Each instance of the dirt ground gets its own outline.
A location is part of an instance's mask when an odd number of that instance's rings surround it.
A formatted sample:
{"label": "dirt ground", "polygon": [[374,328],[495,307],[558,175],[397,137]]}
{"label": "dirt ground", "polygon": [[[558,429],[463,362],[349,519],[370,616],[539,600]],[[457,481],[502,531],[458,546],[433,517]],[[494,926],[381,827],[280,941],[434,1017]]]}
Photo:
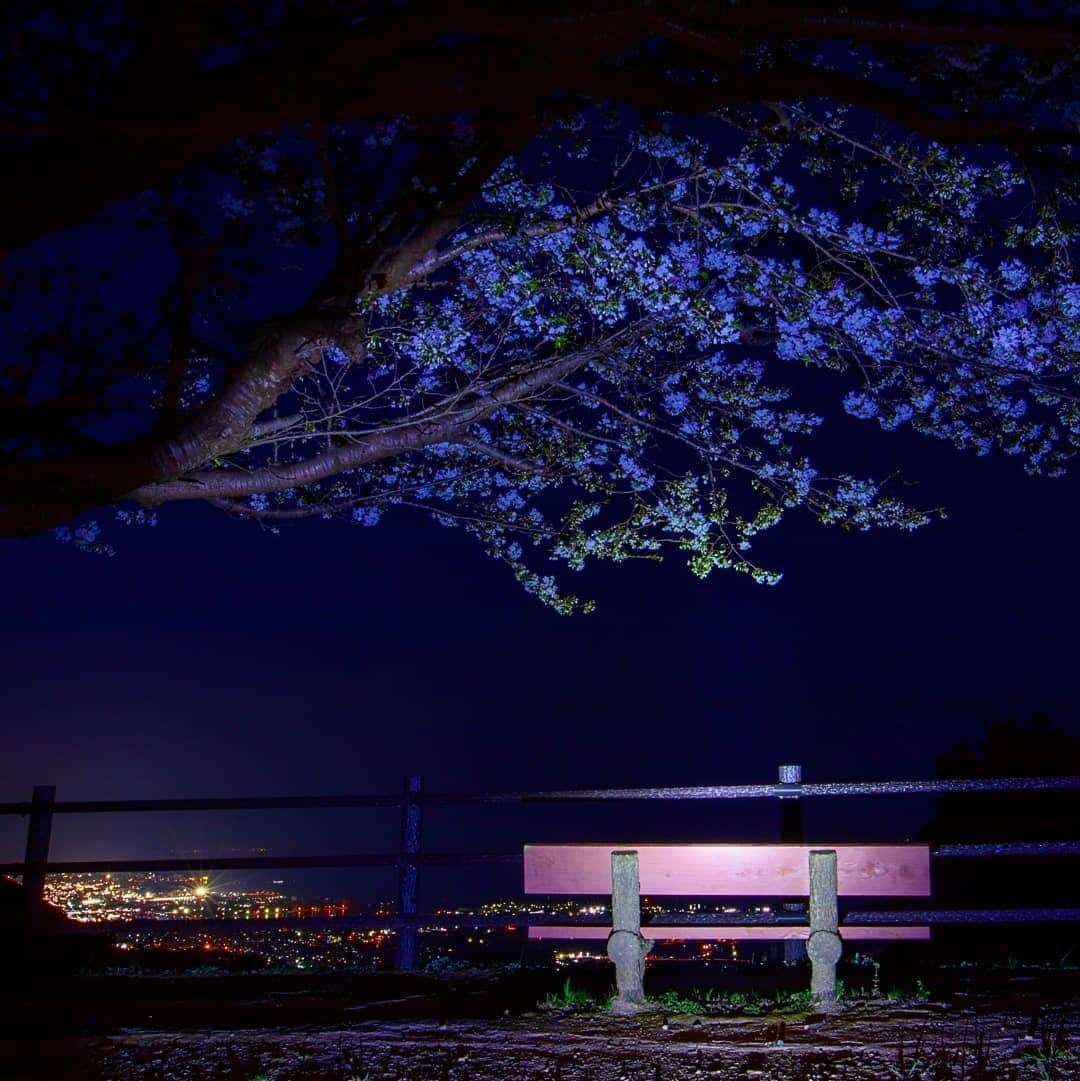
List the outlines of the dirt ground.
{"label": "dirt ground", "polygon": [[1080,1079],[1080,999],[1048,1003],[1033,996],[1027,1001],[979,1000],[913,1004],[863,1003],[846,1007],[837,1014],[724,1018],[673,1016],[658,1013],[627,1020],[600,1013],[531,1013],[497,1019],[463,1018],[441,1021],[418,1018],[388,1019],[393,1003],[359,1006],[354,1020],[222,1030],[201,1029],[177,1031],[130,1028],[94,1036],[1,1041],[0,1074],[11,1079],[78,1078],[94,1081],[484,1081],[681,1081],[702,1078],[810,1081],[908,1078],[1037,1081]]}

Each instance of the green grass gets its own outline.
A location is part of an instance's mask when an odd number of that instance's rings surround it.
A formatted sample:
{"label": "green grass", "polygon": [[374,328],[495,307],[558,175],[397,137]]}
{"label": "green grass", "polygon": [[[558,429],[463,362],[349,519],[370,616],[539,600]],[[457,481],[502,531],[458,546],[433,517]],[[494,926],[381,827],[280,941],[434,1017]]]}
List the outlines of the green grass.
{"label": "green grass", "polygon": [[681,995],[673,990],[648,998],[649,1003],[658,1009],[672,1014],[721,1016],[737,1015],[796,1014],[814,1010],[813,996],[809,990],[793,991],[779,990],[771,993],[724,991],[713,988],[703,990],[693,989],[688,995]]}
{"label": "green grass", "polygon": [[647,998],[649,1004],[668,1013],[701,1015],[707,1011],[704,1004],[694,991],[695,997],[690,998],[680,995],[672,989],[657,996]]}
{"label": "green grass", "polygon": [[[811,990],[739,991],[726,991],[715,988],[695,988],[686,993],[670,990],[648,997],[647,1002],[652,1009],[669,1015],[712,1016],[736,1016],[794,1015],[812,1012],[816,1008]],[[568,976],[561,989],[546,996],[538,1005],[543,1010],[578,1011],[598,1010],[609,1006],[614,995],[599,996],[589,991],[575,987]],[[914,990],[894,988],[876,996],[892,1002],[924,1002],[931,997],[920,979],[916,980]],[[848,1002],[865,996],[865,991],[849,991],[839,979],[837,983],[838,1001]]]}
{"label": "green grass", "polygon": [[560,991],[549,994],[539,1004],[542,1009],[555,1010],[572,1010],[595,1009],[599,1004],[597,997],[590,992],[573,987],[571,980],[568,976]]}

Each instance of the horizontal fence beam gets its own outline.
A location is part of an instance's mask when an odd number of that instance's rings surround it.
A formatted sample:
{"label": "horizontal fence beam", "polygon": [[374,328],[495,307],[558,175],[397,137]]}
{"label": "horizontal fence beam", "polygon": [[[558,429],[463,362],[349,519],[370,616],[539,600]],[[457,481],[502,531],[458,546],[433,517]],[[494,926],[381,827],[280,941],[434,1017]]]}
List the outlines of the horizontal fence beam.
{"label": "horizontal fence beam", "polygon": [[[610,929],[610,922],[599,921],[594,917],[555,916],[537,913],[514,915],[422,913],[414,915],[250,918],[209,919],[141,919],[126,921],[81,922],[71,929],[86,933],[136,931],[185,931],[193,934],[246,929],[257,931],[300,928],[324,930],[397,930],[405,928],[444,928],[509,929],[533,927],[594,927]],[[965,925],[987,923],[1047,923],[1080,922],[1080,908],[1024,908],[1018,909],[850,911],[840,921],[839,928],[884,925]],[[656,926],[693,928],[703,926],[722,928],[806,926],[806,916],[795,919],[776,914],[742,914],[735,916],[718,913],[666,914],[656,917]],[[647,937],[649,923],[642,923],[642,932]]]}
{"label": "horizontal fence beam", "polygon": [[944,843],[932,848],[931,855],[936,858],[975,858],[1047,856],[1080,856],[1080,842],[1045,841],[1041,842],[971,843]]}
{"label": "horizontal fence beam", "polygon": [[879,924],[936,924],[1025,923],[1051,923],[1080,921],[1080,908],[1016,908],[1014,909],[870,911],[848,913],[841,925],[864,926]]}
{"label": "horizontal fence beam", "polygon": [[[400,803],[400,795],[372,795],[251,797],[160,799],[73,801],[58,801],[52,806],[53,813],[189,812],[194,811],[333,809],[372,807],[397,807]],[[32,806],[29,802],[0,804],[0,814],[26,815]]]}
{"label": "horizontal fence beam", "polygon": [[987,778],[872,782],[831,782],[801,785],[801,795],[825,797],[849,796],[988,793],[997,792],[1033,792],[1055,790],[1080,789],[1080,776]]}
{"label": "horizontal fence beam", "polygon": [[610,800],[717,800],[730,799],[867,796],[872,795],[915,795],[990,792],[1027,792],[1068,789],[1080,789],[1080,776],[988,778],[866,782],[789,783],[649,788],[593,789],[511,793],[472,797],[431,797],[462,802],[476,801],[533,803],[556,802],[600,802]]}
{"label": "horizontal fence beam", "polygon": [[[866,782],[837,782],[806,784],[754,784],[644,788],[588,789],[494,793],[422,793],[415,801],[422,804],[457,804],[558,803],[651,800],[701,800],[888,795],[923,795],[992,792],[1030,792],[1080,788],[1080,776],[1022,778],[991,778]],[[402,801],[399,793],[333,796],[302,796],[85,801],[56,801],[52,813],[103,813],[351,808],[370,807],[398,807]],[[31,802],[0,803],[0,814],[26,815],[32,811]]]}
{"label": "horizontal fence beam", "polygon": [[[214,857],[198,858],[96,860],[92,861],[53,861],[44,868],[47,874],[74,873],[194,872],[216,870],[304,869],[382,867],[397,867],[400,856],[388,853],[338,854],[320,856]],[[942,844],[930,850],[933,858],[979,858],[1069,856],[1080,856],[1080,842],[1039,842]],[[419,855],[416,860],[421,866],[522,865],[522,853],[491,853],[485,854],[429,853]],[[24,872],[24,863],[0,864],[0,874],[21,876]]]}

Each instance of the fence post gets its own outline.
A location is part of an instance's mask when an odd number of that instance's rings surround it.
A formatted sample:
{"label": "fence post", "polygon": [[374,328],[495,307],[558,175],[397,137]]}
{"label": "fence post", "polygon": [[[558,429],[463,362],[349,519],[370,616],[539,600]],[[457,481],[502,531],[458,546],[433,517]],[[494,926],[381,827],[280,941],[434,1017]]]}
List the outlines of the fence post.
{"label": "fence post", "polygon": [[842,953],[842,943],[838,932],[837,873],[837,854],[835,850],[819,850],[809,852],[809,912],[810,934],[807,944],[807,952],[812,963],[811,989],[816,1006],[826,1010],[834,1008],[837,1000],[836,987],[836,965]]}
{"label": "fence post", "polygon": [[[418,797],[423,789],[422,776],[412,775],[404,779],[401,807],[401,829],[398,866],[399,883],[398,898],[398,915],[405,917],[415,916],[418,910],[419,865],[417,860],[421,850],[421,807]],[[395,965],[398,971],[410,971],[416,969],[418,932],[415,924],[398,927]]]}
{"label": "fence post", "polygon": [[48,859],[56,787],[52,785],[34,786],[28,827],[23,878],[23,892],[26,917],[29,925],[35,925],[40,919],[43,911],[45,878]]}
{"label": "fence post", "polygon": [[634,851],[613,851],[611,857],[612,885],[612,930],[607,943],[607,952],[616,969],[617,995],[610,1006],[613,1013],[627,1015],[639,1012],[646,1007],[643,984],[645,958],[654,943],[643,938],[640,932],[640,894],[638,853]]}
{"label": "fence post", "polygon": [[804,840],[804,816],[801,796],[802,768],[800,764],[781,764],[778,768],[778,778],[780,786],[792,786],[789,791],[779,790],[780,832],[782,842],[801,844]]}
{"label": "fence post", "polygon": [[[779,793],[780,838],[783,843],[803,844],[805,840],[804,807],[801,796],[802,768],[800,764],[780,764],[778,768],[778,781],[781,786],[799,786]],[[787,939],[782,944],[781,959],[786,963],[797,963],[805,958],[805,941],[801,939]],[[788,902],[781,905],[787,918],[801,923],[806,914],[806,905],[801,902]]]}

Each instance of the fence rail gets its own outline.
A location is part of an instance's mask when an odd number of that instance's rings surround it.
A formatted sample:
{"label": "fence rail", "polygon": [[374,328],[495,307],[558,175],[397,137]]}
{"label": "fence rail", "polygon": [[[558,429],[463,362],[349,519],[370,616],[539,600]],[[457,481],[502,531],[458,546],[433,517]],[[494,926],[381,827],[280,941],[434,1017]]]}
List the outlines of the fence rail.
{"label": "fence rail", "polygon": [[[54,786],[35,786],[31,801],[0,803],[0,815],[29,816],[25,859],[0,865],[0,874],[22,876],[29,919],[36,920],[44,908],[44,882],[47,874],[99,872],[181,872],[231,870],[353,868],[372,867],[398,869],[398,912],[384,917],[283,917],[268,919],[135,920],[122,922],[127,929],[191,929],[194,923],[206,930],[232,927],[332,925],[360,929],[388,928],[397,932],[397,967],[407,970],[416,967],[419,929],[429,926],[492,926],[595,925],[596,921],[525,913],[511,917],[419,911],[419,869],[426,866],[521,865],[521,853],[425,853],[421,845],[423,808],[436,805],[589,803],[612,801],[777,799],[780,811],[782,841],[803,843],[802,801],[806,798],[1037,792],[1080,790],[1080,776],[802,783],[800,765],[780,765],[778,783],[707,786],[468,793],[425,792],[420,776],[406,777],[401,793],[328,796],[290,796],[78,801],[56,801]],[[50,862],[48,856],[54,815],[69,814],[373,808],[398,807],[402,816],[398,852],[193,859],[128,859]],[[1010,909],[925,910],[848,912],[841,925],[853,926],[893,923],[952,924],[1080,921],[1080,908],[1016,908]],[[1064,857],[1080,855],[1080,840],[940,844],[930,848],[933,859]],[[665,916],[665,924],[737,926],[792,922],[791,915],[744,914],[732,921],[717,914]],[[90,932],[116,923],[84,925]]]}
{"label": "fence rail", "polygon": [[[891,781],[753,784],[640,788],[585,789],[481,793],[417,792],[410,801],[422,805],[510,804],[664,800],[720,800],[766,798],[779,799],[884,795],[923,795],[1080,789],[1080,776],[1059,776]],[[220,811],[286,809],[334,809],[401,806],[402,795],[386,793],[331,796],[288,796],[78,801],[54,801],[51,805],[52,814]],[[26,815],[33,812],[34,801],[0,803],[0,815]]]}

